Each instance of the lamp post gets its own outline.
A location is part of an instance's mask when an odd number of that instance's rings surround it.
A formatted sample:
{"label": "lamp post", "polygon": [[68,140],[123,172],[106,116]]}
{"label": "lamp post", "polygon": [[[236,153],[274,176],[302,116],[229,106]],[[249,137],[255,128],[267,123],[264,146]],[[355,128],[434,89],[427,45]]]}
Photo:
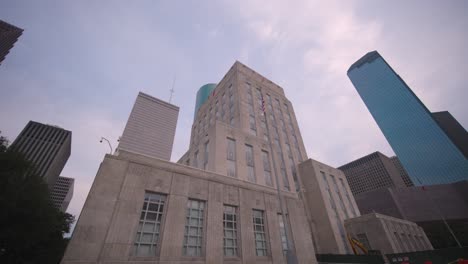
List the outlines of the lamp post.
{"label": "lamp post", "polygon": [[104,139],[108,144],[110,149],[110,153],[108,153],[112,155],[113,149],[109,140],[103,137],[101,137],[100,143],[102,143]]}

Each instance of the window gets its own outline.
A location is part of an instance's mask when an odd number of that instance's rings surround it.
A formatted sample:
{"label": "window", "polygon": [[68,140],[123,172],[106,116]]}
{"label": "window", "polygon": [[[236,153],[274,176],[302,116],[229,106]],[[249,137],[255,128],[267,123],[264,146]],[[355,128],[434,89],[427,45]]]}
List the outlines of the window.
{"label": "window", "polygon": [[264,220],[264,212],[260,210],[253,210],[253,217],[254,235],[255,241],[256,255],[259,256],[267,256],[268,251],[267,248],[266,236]]}
{"label": "window", "polygon": [[227,139],[227,175],[229,176],[236,177],[236,157],[235,140],[228,138]]}
{"label": "window", "polygon": [[280,235],[282,246],[283,251],[283,255],[286,255],[288,250],[287,238],[286,237],[286,232],[284,223],[283,218],[281,214],[278,214],[278,221],[280,229]]}
{"label": "window", "polygon": [[264,151],[262,151],[262,155],[264,172],[265,183],[270,186],[273,186],[272,182],[271,169],[269,159],[268,152]]}
{"label": "window", "polygon": [[286,190],[290,191],[290,187],[286,172],[285,168],[281,168],[281,173],[283,180],[283,185]]}
{"label": "window", "polygon": [[194,154],[194,158],[193,163],[194,167],[198,168],[198,152],[197,150]]}
{"label": "window", "polygon": [[289,162],[291,167],[291,171],[293,178],[296,190],[296,192],[299,192],[300,187],[299,184],[297,175],[296,166],[292,158],[292,156],[289,157]]}
{"label": "window", "polygon": [[203,169],[206,170],[208,162],[209,154],[209,141],[207,141],[204,146],[204,156]]}
{"label": "window", "polygon": [[161,224],[163,216],[165,201],[167,196],[153,193],[145,193],[145,196],[137,233],[134,245],[134,251],[136,256],[154,256],[159,243]]}
{"label": "window", "polygon": [[338,185],[336,179],[334,175],[330,175],[334,184],[335,192],[336,192],[339,199],[340,205],[342,210],[346,217],[347,218],[349,218],[348,212],[347,211]]}
{"label": "window", "polygon": [[256,129],[255,116],[250,115],[249,118],[249,126],[251,134],[256,135]]}
{"label": "window", "polygon": [[203,230],[204,212],[205,202],[201,201],[193,200],[187,200],[187,210],[185,231],[184,240],[183,250],[183,254],[187,256],[202,256]]}
{"label": "window", "polygon": [[223,220],[224,232],[224,256],[238,256],[237,243],[237,208],[233,206],[229,206],[225,205],[224,208]]}
{"label": "window", "polygon": [[256,182],[255,171],[254,164],[253,151],[253,147],[249,145],[245,145],[246,164],[247,166],[247,179],[252,182]]}
{"label": "window", "polygon": [[339,178],[342,188],[345,190],[345,194],[347,198],[348,204],[349,202],[349,207],[351,208],[352,214],[353,216],[357,216],[357,214],[354,207],[351,199],[343,179]]}

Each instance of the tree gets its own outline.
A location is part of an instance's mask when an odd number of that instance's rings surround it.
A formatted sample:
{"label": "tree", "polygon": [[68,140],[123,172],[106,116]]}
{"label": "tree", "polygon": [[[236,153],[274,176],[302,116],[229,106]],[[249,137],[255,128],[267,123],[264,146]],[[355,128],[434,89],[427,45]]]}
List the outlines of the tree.
{"label": "tree", "polygon": [[68,240],[63,238],[63,234],[69,232],[70,226],[74,221],[74,217],[55,208],[50,200],[48,186],[39,176],[34,173],[33,165],[21,154],[7,149],[7,139],[1,136],[0,143],[0,258],[0,263],[59,263],[63,255]]}

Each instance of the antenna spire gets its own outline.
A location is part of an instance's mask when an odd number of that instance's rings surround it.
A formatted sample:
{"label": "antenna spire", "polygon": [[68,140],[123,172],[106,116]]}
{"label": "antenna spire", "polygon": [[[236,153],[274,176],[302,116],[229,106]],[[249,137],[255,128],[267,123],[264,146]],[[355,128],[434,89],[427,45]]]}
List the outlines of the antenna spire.
{"label": "antenna spire", "polygon": [[171,103],[173,95],[175,91],[174,90],[176,78],[176,75],[174,75],[173,83],[172,84],[172,88],[168,91],[170,91],[170,94],[169,103]]}

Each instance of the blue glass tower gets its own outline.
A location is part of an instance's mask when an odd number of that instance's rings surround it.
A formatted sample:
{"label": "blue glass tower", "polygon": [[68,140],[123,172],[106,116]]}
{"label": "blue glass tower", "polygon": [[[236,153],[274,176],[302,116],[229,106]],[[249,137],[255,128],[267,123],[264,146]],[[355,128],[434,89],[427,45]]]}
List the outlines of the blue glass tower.
{"label": "blue glass tower", "polygon": [[452,142],[434,119],[430,112],[401,78],[380,55],[376,50],[368,53],[349,67],[347,74],[379,127],[411,178],[415,185],[428,185],[450,183],[468,179],[468,161],[461,152]]}

